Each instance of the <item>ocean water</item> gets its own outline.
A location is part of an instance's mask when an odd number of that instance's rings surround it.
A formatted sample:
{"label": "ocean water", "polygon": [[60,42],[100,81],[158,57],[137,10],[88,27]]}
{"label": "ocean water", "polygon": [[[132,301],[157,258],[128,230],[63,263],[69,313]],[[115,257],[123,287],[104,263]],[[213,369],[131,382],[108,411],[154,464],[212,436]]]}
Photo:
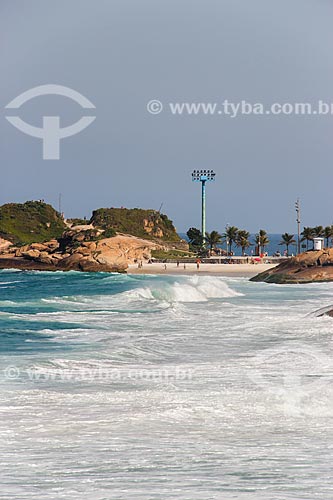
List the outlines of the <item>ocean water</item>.
{"label": "ocean water", "polygon": [[312,499],[333,499],[333,385],[333,319],[328,317],[316,318],[312,312],[332,303],[333,283],[287,286],[252,283],[246,279],[198,276],[136,276],[75,273],[55,273],[0,271],[1,364],[0,369],[0,443],[1,447],[0,498],[4,500],[109,500]]}

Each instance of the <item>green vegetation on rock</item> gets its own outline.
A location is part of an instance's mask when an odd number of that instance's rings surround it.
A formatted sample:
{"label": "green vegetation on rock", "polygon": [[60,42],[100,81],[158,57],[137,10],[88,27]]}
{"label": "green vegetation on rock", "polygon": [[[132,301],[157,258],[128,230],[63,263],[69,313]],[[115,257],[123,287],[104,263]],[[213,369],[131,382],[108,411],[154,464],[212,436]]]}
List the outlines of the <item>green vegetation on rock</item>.
{"label": "green vegetation on rock", "polygon": [[35,201],[28,201],[22,204],[16,203],[6,204],[0,207],[0,237],[19,245],[28,244],[35,242],[43,242],[61,236],[66,227],[63,220],[58,212],[50,205],[43,202]]}
{"label": "green vegetation on rock", "polygon": [[158,260],[175,259],[179,259],[183,258],[192,257],[195,255],[190,252],[188,252],[177,250],[167,250],[169,251],[163,250],[152,250],[151,254],[153,258]]}
{"label": "green vegetation on rock", "polygon": [[107,231],[111,229],[121,233],[131,234],[131,235],[147,239],[175,242],[179,242],[180,238],[177,233],[172,221],[165,215],[153,210],[147,210],[136,208],[132,209],[122,208],[103,208],[93,211],[90,221],[93,225]]}

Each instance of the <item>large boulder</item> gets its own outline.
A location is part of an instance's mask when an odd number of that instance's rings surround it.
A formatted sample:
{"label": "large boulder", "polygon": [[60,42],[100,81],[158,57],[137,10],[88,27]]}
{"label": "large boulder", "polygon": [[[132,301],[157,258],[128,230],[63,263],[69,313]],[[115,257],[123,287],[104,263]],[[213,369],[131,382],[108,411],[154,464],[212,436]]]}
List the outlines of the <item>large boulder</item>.
{"label": "large boulder", "polygon": [[32,248],[25,251],[21,252],[21,256],[27,259],[34,260],[38,260],[39,257],[41,252],[38,250]]}
{"label": "large boulder", "polygon": [[102,258],[109,262],[112,261],[119,262],[123,261],[128,263],[133,263],[138,260],[146,260],[151,258],[151,251],[164,248],[162,246],[155,242],[127,235],[120,234],[112,238],[102,239],[97,244],[96,250]]}
{"label": "large boulder", "polygon": [[5,239],[0,237],[0,253],[8,251],[9,247],[11,247],[13,245],[11,241]]}
{"label": "large boulder", "polygon": [[33,250],[37,250],[41,252],[44,251],[48,251],[49,249],[50,248],[46,245],[42,243],[33,243],[28,247]]}
{"label": "large boulder", "polygon": [[315,251],[309,251],[286,260],[279,265],[252,278],[251,281],[286,284],[291,283],[300,283],[323,282],[333,281],[333,248],[327,248],[327,249]]}

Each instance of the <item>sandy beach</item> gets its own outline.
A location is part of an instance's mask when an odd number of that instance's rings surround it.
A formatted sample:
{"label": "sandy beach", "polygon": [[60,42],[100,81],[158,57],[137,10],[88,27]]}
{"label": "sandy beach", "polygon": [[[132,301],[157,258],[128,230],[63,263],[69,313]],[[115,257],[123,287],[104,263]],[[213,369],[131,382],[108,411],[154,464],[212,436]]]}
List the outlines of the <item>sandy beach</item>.
{"label": "sandy beach", "polygon": [[180,275],[192,274],[205,275],[210,275],[212,274],[221,276],[244,277],[250,278],[260,273],[275,267],[278,264],[200,264],[199,271],[195,263],[187,264],[185,270],[183,264],[180,264],[178,268],[176,263],[168,263],[165,270],[165,265],[161,263],[153,263],[151,264],[143,264],[143,268],[138,268],[138,264],[129,265],[127,272],[129,274],[151,274]]}

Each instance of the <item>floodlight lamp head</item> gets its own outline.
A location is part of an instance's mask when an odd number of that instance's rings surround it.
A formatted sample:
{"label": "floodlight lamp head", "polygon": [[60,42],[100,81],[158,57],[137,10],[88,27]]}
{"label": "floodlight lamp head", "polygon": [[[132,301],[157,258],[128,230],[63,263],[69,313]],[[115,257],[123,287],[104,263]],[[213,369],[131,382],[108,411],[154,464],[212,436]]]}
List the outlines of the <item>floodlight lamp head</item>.
{"label": "floodlight lamp head", "polygon": [[210,170],[202,169],[200,170],[194,170],[192,173],[192,180],[195,181],[203,182],[210,181],[214,181],[215,179],[215,175],[216,175],[213,170]]}

